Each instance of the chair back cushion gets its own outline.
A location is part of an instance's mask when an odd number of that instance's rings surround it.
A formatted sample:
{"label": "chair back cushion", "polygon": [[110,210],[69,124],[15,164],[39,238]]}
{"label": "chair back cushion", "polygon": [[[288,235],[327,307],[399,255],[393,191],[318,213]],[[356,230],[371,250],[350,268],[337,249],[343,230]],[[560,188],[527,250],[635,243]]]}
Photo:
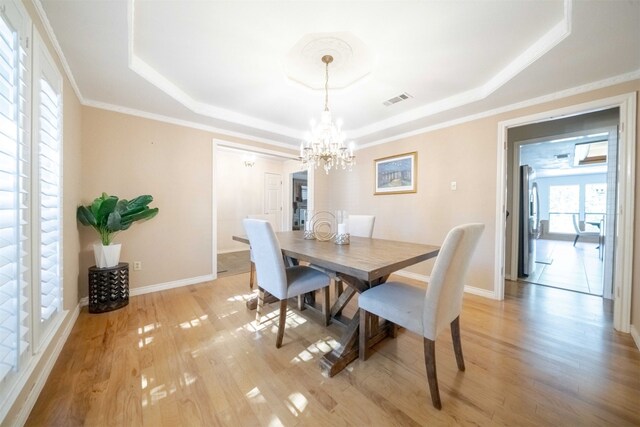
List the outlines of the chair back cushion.
{"label": "chair back cushion", "polygon": [[467,224],[453,228],[446,237],[435,262],[430,278],[425,298],[425,305],[423,313],[423,322],[424,336],[434,341],[438,334],[460,314],[462,306],[462,300],[467,273],[474,250],[484,229],[484,224]]}
{"label": "chair back cushion", "polygon": [[244,219],[243,224],[249,240],[253,257],[256,267],[257,278],[259,286],[279,299],[286,299],[287,295],[287,281],[283,257],[279,243],[271,225],[268,221],[255,219]]}
{"label": "chair back cushion", "polygon": [[370,238],[372,237],[375,221],[375,215],[349,215],[349,231],[350,235],[360,237],[366,237]]}

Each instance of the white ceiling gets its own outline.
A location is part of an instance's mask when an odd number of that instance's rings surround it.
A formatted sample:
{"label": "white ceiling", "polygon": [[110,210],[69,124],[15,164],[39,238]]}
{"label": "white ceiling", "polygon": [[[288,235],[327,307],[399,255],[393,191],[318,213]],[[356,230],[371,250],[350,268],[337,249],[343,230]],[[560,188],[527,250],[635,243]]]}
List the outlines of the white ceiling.
{"label": "white ceiling", "polygon": [[[640,1],[568,1],[559,0],[537,1],[489,0],[461,1],[202,1],[39,0],[62,51],[84,104],[162,116],[211,128],[224,133],[297,146],[307,130],[309,120],[320,116],[325,98],[321,89],[311,89],[325,74],[320,52],[335,53],[336,63],[329,67],[330,83],[343,88],[330,90],[329,105],[335,117],[342,117],[348,137],[360,145],[391,138],[451,120],[580,87],[640,78]],[[311,74],[309,84],[288,76],[294,68]],[[407,91],[413,98],[385,107],[384,101]]]}

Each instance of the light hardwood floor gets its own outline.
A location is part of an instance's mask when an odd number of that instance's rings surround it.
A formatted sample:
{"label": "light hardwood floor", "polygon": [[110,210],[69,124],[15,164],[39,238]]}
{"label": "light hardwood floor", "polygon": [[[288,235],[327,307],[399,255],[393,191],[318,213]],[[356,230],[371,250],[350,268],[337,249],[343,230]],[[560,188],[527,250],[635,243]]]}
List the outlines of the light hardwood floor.
{"label": "light hardwood floor", "polygon": [[[337,325],[326,329],[303,312],[289,311],[283,348],[275,348],[277,304],[266,310],[272,320],[257,328],[243,302],[249,297],[247,273],[193,286],[134,297],[126,308],[108,314],[90,315],[84,308],[28,420],[27,426],[123,425],[168,426],[228,425],[233,426],[315,426],[522,425],[527,426],[640,425],[640,354],[629,335],[614,332],[611,325],[611,309],[601,298],[527,284],[507,283],[507,300],[500,302],[466,294],[460,328],[467,372],[458,372],[448,330],[439,337],[436,346],[438,372],[443,411],[432,408],[426,381],[421,338],[402,329],[397,339],[383,340],[366,362],[356,361],[332,379],[321,376],[318,358],[336,344]],[[585,307],[578,315],[572,307],[575,303]]]}

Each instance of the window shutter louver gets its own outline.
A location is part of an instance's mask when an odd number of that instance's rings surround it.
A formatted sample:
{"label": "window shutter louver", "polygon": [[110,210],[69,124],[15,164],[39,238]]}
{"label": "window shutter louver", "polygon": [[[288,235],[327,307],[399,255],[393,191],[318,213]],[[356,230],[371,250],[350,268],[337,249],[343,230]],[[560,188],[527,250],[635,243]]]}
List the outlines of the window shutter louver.
{"label": "window shutter louver", "polygon": [[61,149],[61,107],[60,96],[47,80],[47,73],[41,73],[35,118],[38,132],[39,167],[40,219],[40,300],[41,321],[45,322],[61,309],[60,283],[61,277],[60,253],[61,249],[61,196],[60,191]]}

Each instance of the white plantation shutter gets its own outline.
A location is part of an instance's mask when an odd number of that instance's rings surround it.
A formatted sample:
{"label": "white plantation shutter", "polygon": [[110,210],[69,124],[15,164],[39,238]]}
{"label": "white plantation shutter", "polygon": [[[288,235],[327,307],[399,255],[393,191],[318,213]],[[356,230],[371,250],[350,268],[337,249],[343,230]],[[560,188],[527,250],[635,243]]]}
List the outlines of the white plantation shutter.
{"label": "white plantation shutter", "polygon": [[4,380],[11,372],[19,371],[21,363],[28,357],[29,340],[29,244],[29,195],[30,145],[28,128],[30,124],[29,57],[24,36],[28,21],[13,4],[2,4],[0,10],[0,277],[0,380]]}
{"label": "white plantation shutter", "polygon": [[34,30],[34,73],[33,77],[34,91],[34,129],[33,134],[34,146],[37,150],[37,170],[33,170],[37,177],[37,187],[33,191],[37,215],[33,222],[39,225],[38,247],[39,278],[40,289],[39,296],[39,310],[42,330],[38,331],[38,339],[42,336],[52,316],[61,311],[61,146],[62,100],[61,90],[62,86],[61,79],[38,34]]}
{"label": "white plantation shutter", "polygon": [[[0,424],[22,390],[17,386],[31,375],[44,348],[60,326],[63,318],[62,305],[62,78],[39,36],[20,0],[0,0]],[[31,49],[29,37],[33,31],[34,38]]]}

